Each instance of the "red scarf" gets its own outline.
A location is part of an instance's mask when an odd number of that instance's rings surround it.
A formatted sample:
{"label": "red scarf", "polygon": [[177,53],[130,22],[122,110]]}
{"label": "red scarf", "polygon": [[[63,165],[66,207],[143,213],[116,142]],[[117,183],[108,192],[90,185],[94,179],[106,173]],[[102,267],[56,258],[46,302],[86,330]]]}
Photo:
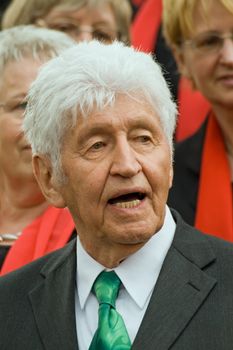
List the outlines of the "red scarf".
{"label": "red scarf", "polygon": [[24,229],[21,235],[10,249],[3,264],[0,276],[14,270],[46,254],[62,247],[67,243],[74,229],[74,223],[68,209],[60,209],[53,207],[49,207],[41,216],[37,218],[28,226]]}
{"label": "red scarf", "polygon": [[216,119],[212,113],[208,121],[206,134],[203,151],[201,166],[196,215],[195,223],[195,227],[203,231],[214,235],[229,241],[233,241],[233,216],[232,195],[232,191],[230,167],[225,147],[222,133]]}
{"label": "red scarf", "polygon": [[[179,141],[193,134],[198,129],[205,118],[210,107],[208,103],[198,91],[194,91],[187,80],[181,76],[179,83],[178,90],[179,112],[179,117],[176,132],[176,141]],[[157,38],[161,23],[162,7],[162,0],[146,0],[141,6],[132,24],[131,30],[132,42],[133,46],[144,52],[153,52]]]}
{"label": "red scarf", "polygon": [[186,78],[180,77],[178,89],[179,112],[179,116],[176,131],[176,141],[182,140],[192,135],[201,125],[206,117],[210,109],[209,103],[207,101],[202,95],[199,91],[193,89],[190,83]]}
{"label": "red scarf", "polygon": [[160,26],[161,21],[162,5],[162,0],[146,0],[141,6],[132,24],[131,30],[132,42],[133,46],[140,49],[141,51],[148,52],[152,52],[154,48]]}

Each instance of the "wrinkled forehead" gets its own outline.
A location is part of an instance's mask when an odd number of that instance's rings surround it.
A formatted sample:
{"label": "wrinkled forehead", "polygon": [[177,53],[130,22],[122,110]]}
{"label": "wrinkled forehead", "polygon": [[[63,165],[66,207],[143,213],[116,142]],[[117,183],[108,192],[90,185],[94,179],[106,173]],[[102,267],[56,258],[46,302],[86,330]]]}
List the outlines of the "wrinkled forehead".
{"label": "wrinkled forehead", "polygon": [[89,95],[87,99],[83,99],[82,103],[78,102],[75,108],[77,113],[76,117],[85,119],[89,118],[94,114],[100,114],[105,111],[110,111],[116,107],[116,104],[121,105],[123,110],[127,108],[129,105],[134,106],[136,103],[141,109],[146,108],[150,108],[151,112],[159,115],[158,110],[159,110],[152,101],[150,95],[145,93],[144,91],[135,89],[134,91],[110,91],[109,93],[103,94],[103,91],[96,91],[96,93]]}
{"label": "wrinkled forehead", "polygon": [[156,131],[157,130],[163,133],[163,128],[159,114],[144,95],[139,93],[130,95],[124,93],[120,93],[115,95],[113,99],[106,104],[98,105],[95,102],[93,107],[88,112],[80,111],[81,110],[76,111],[76,118],[71,128],[75,132],[79,134],[86,134],[90,131],[100,133],[112,130],[120,129],[127,130],[139,128]]}

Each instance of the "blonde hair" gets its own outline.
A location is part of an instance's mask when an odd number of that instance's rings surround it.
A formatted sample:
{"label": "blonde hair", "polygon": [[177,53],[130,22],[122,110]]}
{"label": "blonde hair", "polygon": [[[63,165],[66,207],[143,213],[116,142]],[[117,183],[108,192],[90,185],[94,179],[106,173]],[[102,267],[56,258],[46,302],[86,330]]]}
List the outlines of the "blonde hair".
{"label": "blonde hair", "polygon": [[53,8],[61,5],[65,7],[70,7],[78,9],[84,6],[97,7],[104,3],[109,4],[113,11],[116,21],[117,25],[117,29],[119,32],[119,39],[124,42],[130,44],[130,27],[132,16],[132,10],[130,5],[129,0],[60,0],[12,0],[11,4],[7,9],[2,19],[2,28],[4,29],[12,27],[17,25],[28,24],[34,24],[37,20],[46,16]]}
{"label": "blonde hair", "polygon": [[[164,35],[167,41],[170,46],[174,45],[179,47],[183,40],[189,37],[194,30],[193,21],[193,14],[196,6],[199,5],[201,6],[203,18],[205,18],[208,12],[208,8],[210,4],[213,0],[163,0],[163,25]],[[228,11],[233,14],[233,0],[218,0],[224,7]]]}

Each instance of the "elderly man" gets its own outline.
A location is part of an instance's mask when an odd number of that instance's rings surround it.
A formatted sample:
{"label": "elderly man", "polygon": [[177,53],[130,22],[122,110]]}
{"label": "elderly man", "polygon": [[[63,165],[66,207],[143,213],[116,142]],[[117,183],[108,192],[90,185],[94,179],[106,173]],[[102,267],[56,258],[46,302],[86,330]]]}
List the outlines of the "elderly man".
{"label": "elderly man", "polygon": [[116,42],[108,46],[95,41],[88,43],[82,43],[66,51],[43,67],[30,90],[24,125],[24,130],[32,146],[34,171],[45,197],[54,205],[61,208],[67,206],[72,214],[78,234],[77,240],[71,242],[64,248],[0,279],[0,322],[1,330],[0,349],[100,350],[153,349],[191,349],[226,350],[232,348],[233,340],[232,322],[233,318],[233,246],[229,243],[204,235],[186,224],[176,212],[171,212],[166,204],[169,189],[172,183],[172,136],[175,123],[176,111],[160,69],[150,56]]}

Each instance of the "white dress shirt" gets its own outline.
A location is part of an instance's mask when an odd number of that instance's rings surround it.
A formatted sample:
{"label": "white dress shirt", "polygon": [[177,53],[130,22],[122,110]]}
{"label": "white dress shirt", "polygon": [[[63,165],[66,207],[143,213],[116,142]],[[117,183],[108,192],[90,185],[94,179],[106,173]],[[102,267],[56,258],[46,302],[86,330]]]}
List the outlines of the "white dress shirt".
{"label": "white dress shirt", "polygon": [[[165,221],[161,229],[138,251],[130,256],[119,265],[114,270],[121,280],[122,284],[116,303],[116,309],[121,315],[125,323],[131,342],[135,339],[137,333],[150,299],[162,266],[164,260],[173,240],[176,226],[168,207],[166,207]],[[98,325],[98,301],[91,291],[92,286],[97,276],[106,268],[93,259],[83,248],[78,238],[77,241],[77,287],[75,301],[76,323],[78,342],[80,350],[88,350],[90,344]]]}

